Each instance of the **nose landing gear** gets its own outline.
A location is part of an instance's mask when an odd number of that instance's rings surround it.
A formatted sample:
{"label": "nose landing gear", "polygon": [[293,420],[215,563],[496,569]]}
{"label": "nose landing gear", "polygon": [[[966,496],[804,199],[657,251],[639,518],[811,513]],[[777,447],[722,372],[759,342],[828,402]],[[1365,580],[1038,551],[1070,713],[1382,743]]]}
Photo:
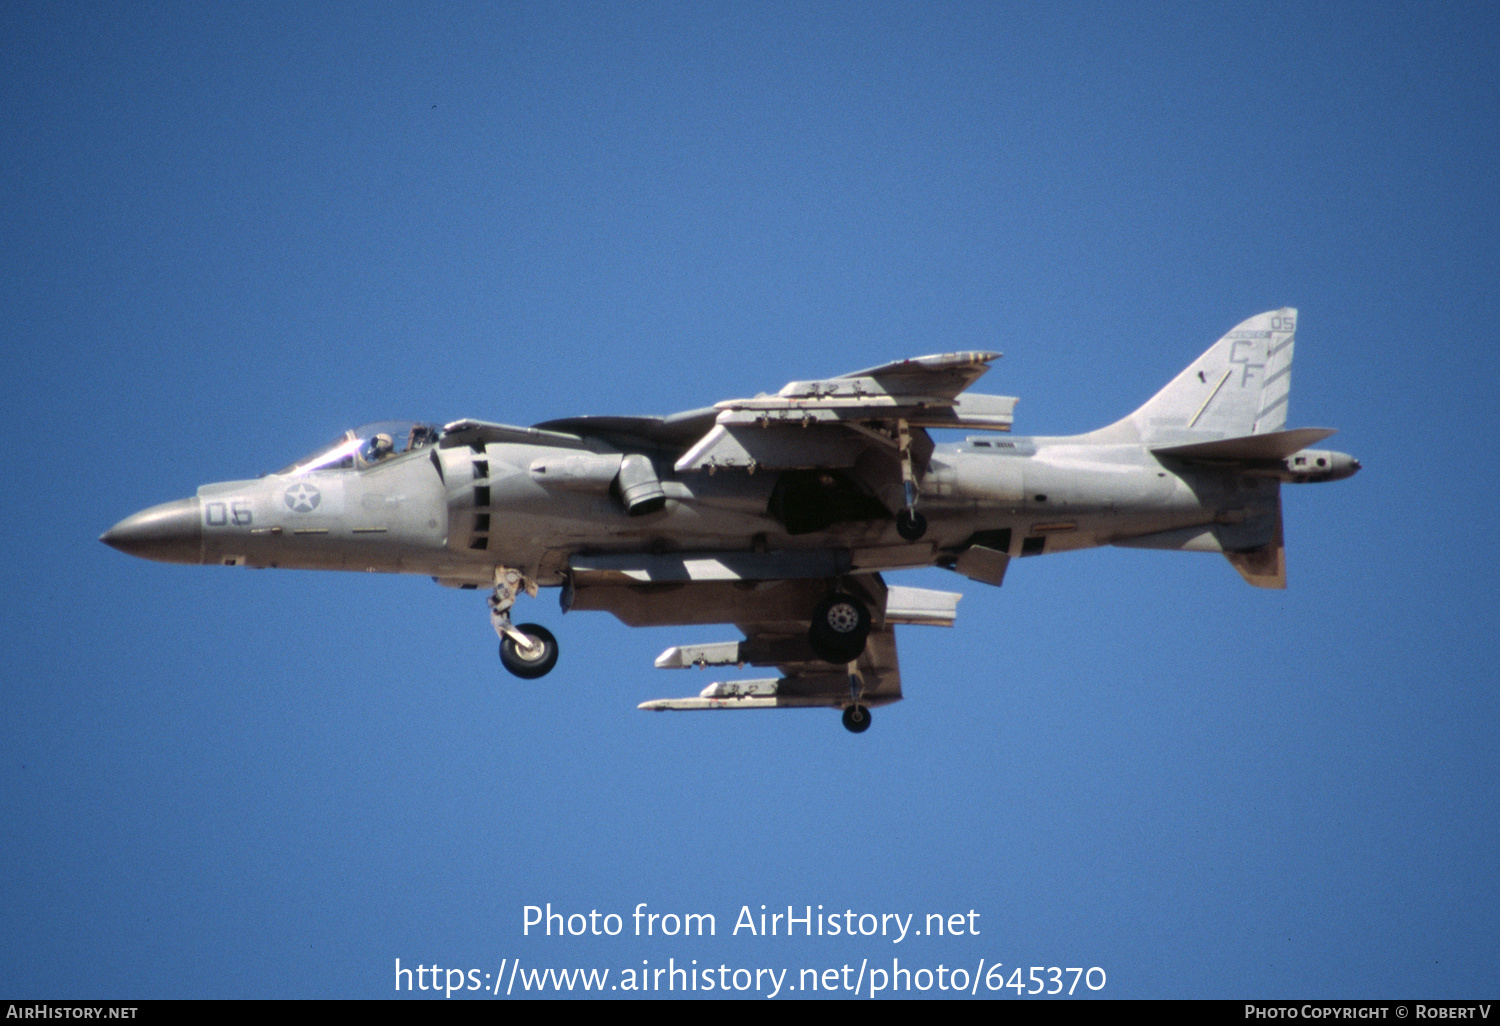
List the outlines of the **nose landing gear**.
{"label": "nose landing gear", "polygon": [[552,633],[540,625],[527,623],[512,629],[528,639],[529,644],[522,646],[510,634],[503,637],[500,643],[500,658],[506,669],[516,676],[525,679],[535,679],[544,676],[555,666],[559,655],[558,645]]}
{"label": "nose landing gear", "polygon": [[555,666],[559,653],[557,640],[545,627],[529,623],[516,626],[511,623],[510,612],[521,589],[534,597],[537,591],[536,583],[528,580],[517,570],[498,566],[495,571],[495,587],[489,599],[492,625],[500,639],[500,660],[509,672],[522,679],[535,679],[544,676]]}

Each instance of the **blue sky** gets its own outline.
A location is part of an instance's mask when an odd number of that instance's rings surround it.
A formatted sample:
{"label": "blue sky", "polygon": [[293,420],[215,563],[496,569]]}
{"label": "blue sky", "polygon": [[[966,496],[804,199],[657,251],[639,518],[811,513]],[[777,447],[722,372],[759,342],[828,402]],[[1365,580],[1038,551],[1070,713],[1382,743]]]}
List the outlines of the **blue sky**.
{"label": "blue sky", "polygon": [[[1484,997],[1500,983],[1496,618],[1495,325],[1500,322],[1500,15],[1493,4],[103,4],[4,5],[3,417],[16,446],[4,467],[4,754],[0,769],[0,992],[12,997],[385,997],[396,967],[625,969],[911,967],[1101,967],[1111,997]],[[1019,396],[1017,434],[1082,432],[1127,414],[1240,319],[1285,305],[1301,308],[1289,426],[1332,426],[1366,469],[1342,484],[1286,489],[1289,590],[1254,591],[1218,557],[1109,549],[1024,562],[996,590],[934,570],[892,580],[965,592],[954,630],[900,629],[905,700],[855,738],[828,712],[645,715],[638,701],[696,692],[710,677],[651,668],[668,644],[732,638],[732,628],[629,630],[601,613],[560,614],[550,591],[521,610],[558,634],[563,658],[547,679],[520,683],[500,669],[482,597],[411,578],[168,566],[126,558],[95,539],[120,517],[212,482],[275,470],[353,425],[390,416],[531,423],[582,413],[664,414],[911,355],[975,348],[1004,351],[982,390]],[[977,937],[766,937],[730,933],[742,906],[880,914],[979,913]],[[626,916],[621,937],[524,936],[525,906]],[[713,913],[713,938],[630,937],[629,912]]]}

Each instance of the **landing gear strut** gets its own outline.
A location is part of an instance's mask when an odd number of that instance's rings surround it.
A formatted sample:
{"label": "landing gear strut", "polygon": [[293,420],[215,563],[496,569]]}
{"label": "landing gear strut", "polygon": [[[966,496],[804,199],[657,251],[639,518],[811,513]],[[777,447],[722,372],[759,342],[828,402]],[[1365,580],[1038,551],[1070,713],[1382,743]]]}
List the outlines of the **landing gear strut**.
{"label": "landing gear strut", "polygon": [[897,421],[897,433],[898,453],[901,466],[905,505],[895,517],[897,533],[905,540],[916,543],[925,533],[928,525],[925,517],[915,509],[918,494],[911,452],[912,441],[909,423],[903,418]]}
{"label": "landing gear strut", "polygon": [[492,625],[500,639],[500,656],[502,663],[509,672],[524,679],[534,679],[546,675],[555,665],[559,655],[556,639],[546,628],[536,624],[523,624],[518,627],[511,623],[510,612],[521,589],[534,598],[537,591],[537,585],[512,568],[496,567],[495,572],[495,587],[489,599]]}
{"label": "landing gear strut", "polygon": [[852,733],[861,733],[867,730],[871,723],[871,712],[862,702],[863,692],[863,678],[855,664],[851,662],[848,668],[848,674],[851,704],[845,707],[842,717],[843,726]]}

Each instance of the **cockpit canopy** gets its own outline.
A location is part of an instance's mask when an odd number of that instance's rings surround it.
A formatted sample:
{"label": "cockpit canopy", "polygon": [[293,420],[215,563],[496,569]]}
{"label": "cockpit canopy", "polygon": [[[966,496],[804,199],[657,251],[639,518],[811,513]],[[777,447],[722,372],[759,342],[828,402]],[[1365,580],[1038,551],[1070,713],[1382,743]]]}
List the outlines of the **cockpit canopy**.
{"label": "cockpit canopy", "polygon": [[398,455],[435,444],[440,436],[440,429],[434,425],[409,421],[396,420],[370,423],[347,431],[329,445],[277,472],[278,476],[294,476],[314,471],[361,470]]}

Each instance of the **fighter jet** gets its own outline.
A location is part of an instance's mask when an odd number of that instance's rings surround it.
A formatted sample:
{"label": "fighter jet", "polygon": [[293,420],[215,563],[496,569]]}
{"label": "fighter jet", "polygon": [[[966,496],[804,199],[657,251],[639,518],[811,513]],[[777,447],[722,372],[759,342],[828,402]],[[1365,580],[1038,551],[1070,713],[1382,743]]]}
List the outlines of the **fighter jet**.
{"label": "fighter jet", "polygon": [[[1076,436],[1009,437],[1016,398],[968,392],[1000,353],[963,352],[912,358],[665,417],[583,416],[523,427],[469,420],[436,425],[386,421],[347,432],[332,444],[270,476],[200,486],[196,495],[134,513],[100,538],[125,553],[165,562],[423,574],[454,588],[485,589],[503,665],[520,678],[539,678],[555,667],[559,644],[544,626],[510,620],[517,597],[559,587],[562,610],[607,610],[628,625],[734,624],[743,639],[668,648],[656,666],[776,666],[779,677],[711,683],[696,696],[642,702],[648,710],[832,707],[856,734],[869,728],[870,709],[902,698],[894,629],[897,624],[953,625],[960,594],[886,584],[886,572],[939,565],[973,581],[999,586],[1011,560],[1106,545],[1222,554],[1251,586],[1286,586],[1280,484],[1338,480],[1361,469],[1347,454],[1310,448],[1335,432],[1325,428],[1285,429],[1297,311],[1283,308],[1252,317],[1225,335],[1133,414],[1097,430]],[[932,429],[972,432],[963,442],[934,444]]]}

